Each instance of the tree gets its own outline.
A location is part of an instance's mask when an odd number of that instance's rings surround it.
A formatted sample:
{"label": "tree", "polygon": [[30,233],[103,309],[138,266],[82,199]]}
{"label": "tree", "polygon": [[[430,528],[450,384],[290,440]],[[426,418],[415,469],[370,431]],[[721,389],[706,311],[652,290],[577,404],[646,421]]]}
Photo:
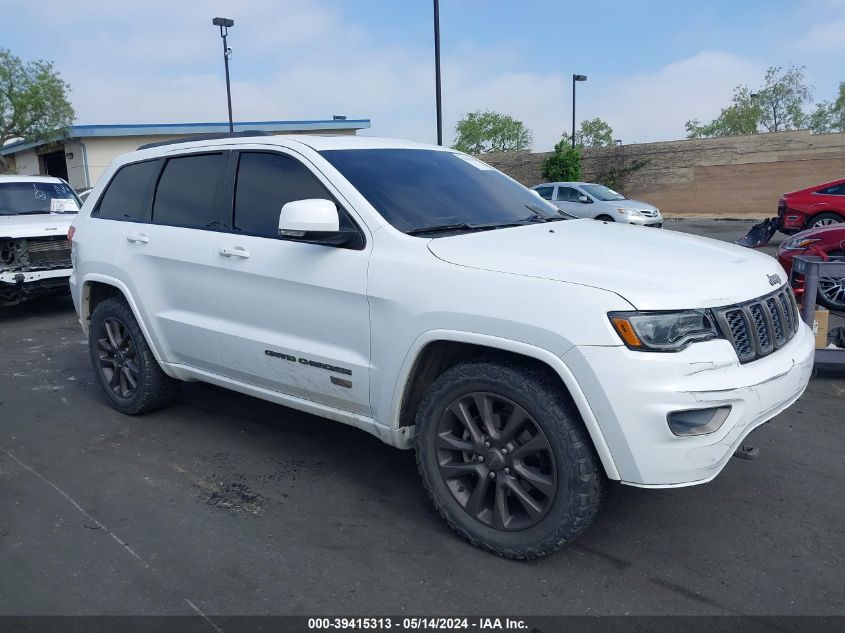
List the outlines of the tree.
{"label": "tree", "polygon": [[576,145],[583,147],[601,147],[612,146],[614,141],[613,136],[613,129],[608,123],[598,117],[593,119],[582,121],[579,129],[575,135]]}
{"label": "tree", "polygon": [[39,140],[65,132],[75,119],[75,113],[68,99],[69,85],[63,81],[53,67],[52,62],[38,60],[25,63],[6,49],[0,49],[0,146],[12,139]]}
{"label": "tree", "polygon": [[755,133],[760,127],[770,132],[802,128],[807,122],[807,118],[803,111],[803,105],[811,100],[812,90],[805,80],[803,67],[790,67],[785,71],[780,67],[770,67],[765,74],[763,86],[754,93],[746,86],[739,86],[734,89],[730,106],[722,109],[718,117],[711,122],[702,124],[699,120],[693,119],[686,122],[687,138],[719,137]]}
{"label": "tree", "polygon": [[845,82],[840,82],[839,87],[839,93],[837,99],[833,102],[826,101],[816,105],[816,110],[810,115],[809,119],[810,127],[814,133],[845,132]]}
{"label": "tree", "polygon": [[466,153],[475,154],[490,152],[501,152],[531,149],[533,138],[532,132],[520,121],[510,116],[495,112],[478,110],[465,115],[456,125],[456,138],[453,148]]}
{"label": "tree", "polygon": [[722,109],[719,116],[708,124],[701,124],[696,118],[686,122],[685,126],[688,138],[700,138],[742,135],[756,133],[762,114],[758,99],[753,97],[747,86],[739,86],[734,89],[731,105]]}
{"label": "tree", "polygon": [[581,177],[581,150],[577,147],[573,149],[569,136],[564,134],[560,141],[555,145],[553,153],[545,159],[542,165],[542,176],[548,181],[578,181]]}
{"label": "tree", "polygon": [[793,129],[799,129],[805,125],[805,116],[803,110],[803,105],[812,99],[812,89],[805,81],[803,67],[790,67],[783,73],[781,67],[770,67],[765,74],[764,87],[760,90],[756,99],[762,111],[760,123],[770,132]]}

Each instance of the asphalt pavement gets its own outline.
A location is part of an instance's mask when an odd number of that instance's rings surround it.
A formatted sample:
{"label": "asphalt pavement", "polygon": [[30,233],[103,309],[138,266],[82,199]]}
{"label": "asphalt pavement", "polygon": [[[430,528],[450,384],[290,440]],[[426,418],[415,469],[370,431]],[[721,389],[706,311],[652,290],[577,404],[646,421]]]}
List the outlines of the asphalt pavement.
{"label": "asphalt pavement", "polygon": [[[761,451],[757,461],[732,460],[712,483],[691,488],[655,491],[613,485],[596,523],[574,546],[533,563],[504,560],[474,548],[453,534],[433,511],[422,488],[411,452],[394,449],[353,428],[202,384],[186,384],[176,405],[143,417],[125,417],[108,406],[97,385],[69,297],[60,297],[0,310],[0,615],[90,614],[183,615],[294,614],[752,614],[845,614],[845,419],[845,376],[833,374],[816,375],[800,402],[748,437]],[[666,227],[733,240],[743,235],[751,223],[668,222]]]}

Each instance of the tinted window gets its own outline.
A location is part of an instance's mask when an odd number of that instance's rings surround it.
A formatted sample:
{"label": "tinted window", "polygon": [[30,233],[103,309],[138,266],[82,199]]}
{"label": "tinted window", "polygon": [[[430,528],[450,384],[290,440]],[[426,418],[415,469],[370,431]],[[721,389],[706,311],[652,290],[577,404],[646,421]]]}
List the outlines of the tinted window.
{"label": "tinted window", "polygon": [[419,149],[355,149],[351,150],[325,150],[320,153],[350,181],[353,185],[388,222],[401,231],[419,231],[423,229],[458,224],[482,224],[487,225],[529,222],[544,218],[559,219],[563,216],[555,206],[540,199],[526,188],[484,163],[468,156],[446,151]]}
{"label": "tinted window", "polygon": [[223,154],[207,154],[174,158],[168,160],[158,184],[153,207],[153,222],[166,225],[199,228],[211,228],[219,222],[219,212],[216,205],[217,193],[224,179],[225,161]]}
{"label": "tinted window", "polygon": [[819,194],[832,195],[836,195],[845,196],[845,183],[841,183],[843,184],[836,185],[822,189],[818,191]]}
{"label": "tinted window", "polygon": [[559,201],[578,202],[581,193],[575,189],[571,187],[558,187],[556,198]]}
{"label": "tinted window", "polygon": [[148,202],[153,179],[158,172],[160,165],[159,161],[153,160],[124,166],[116,173],[98,204],[95,216],[108,219],[141,221],[146,219]]}
{"label": "tinted window", "polygon": [[547,200],[551,200],[554,188],[552,185],[547,187],[537,187],[535,190],[539,193],[541,197]]}
{"label": "tinted window", "polygon": [[317,178],[300,162],[288,156],[269,153],[249,152],[240,154],[235,194],[234,227],[236,231],[258,236],[277,237],[279,215],[282,207],[288,202],[313,198],[334,200]]}

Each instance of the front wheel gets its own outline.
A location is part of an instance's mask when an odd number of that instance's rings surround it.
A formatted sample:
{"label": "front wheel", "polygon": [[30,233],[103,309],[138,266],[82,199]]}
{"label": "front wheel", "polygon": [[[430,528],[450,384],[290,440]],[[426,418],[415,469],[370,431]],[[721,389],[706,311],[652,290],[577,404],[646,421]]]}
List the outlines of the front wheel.
{"label": "front wheel", "polygon": [[[818,281],[818,286],[817,301],[829,309],[837,311],[845,311],[845,278],[820,277]],[[831,256],[845,256],[845,251],[834,251],[827,254]]]}
{"label": "front wheel", "polygon": [[598,461],[580,417],[556,380],[545,372],[505,360],[482,359],[458,364],[437,377],[417,414],[417,464],[430,498],[448,524],[471,543],[505,557],[527,559],[543,556],[572,541],[591,523],[599,507],[602,485]]}
{"label": "front wheel", "polygon": [[595,218],[595,219],[599,221],[611,222],[615,222],[614,218],[608,215],[600,215]]}

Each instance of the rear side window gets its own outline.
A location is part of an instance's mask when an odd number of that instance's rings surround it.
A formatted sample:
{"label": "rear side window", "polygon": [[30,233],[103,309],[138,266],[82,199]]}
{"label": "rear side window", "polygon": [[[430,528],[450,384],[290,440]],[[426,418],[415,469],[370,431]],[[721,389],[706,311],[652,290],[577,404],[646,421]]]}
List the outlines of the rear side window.
{"label": "rear side window", "polygon": [[558,187],[556,199],[560,201],[578,202],[580,194],[576,189],[569,187]]}
{"label": "rear side window", "polygon": [[546,186],[544,187],[538,187],[535,189],[539,195],[543,198],[547,200],[552,200],[552,195],[554,188],[553,186]]}
{"label": "rear side window", "polygon": [[832,195],[845,196],[845,183],[841,183],[843,184],[836,185],[821,189],[816,193],[827,195]]}
{"label": "rear side window", "polygon": [[223,153],[216,153],[172,158],[168,160],[160,178],[154,199],[152,219],[154,223],[172,226],[207,229],[216,227],[219,222],[219,210],[217,205],[218,193],[224,179],[226,162]]}
{"label": "rear side window", "polygon": [[280,154],[255,152],[244,152],[240,154],[234,201],[234,230],[246,234],[264,237],[278,237],[278,222],[281,209],[288,202],[312,198],[335,200],[319,180],[300,162],[288,156]]}
{"label": "rear side window", "polygon": [[100,218],[129,221],[142,221],[146,219],[149,198],[153,180],[161,165],[157,159],[124,166],[116,173],[99,202],[94,215]]}

